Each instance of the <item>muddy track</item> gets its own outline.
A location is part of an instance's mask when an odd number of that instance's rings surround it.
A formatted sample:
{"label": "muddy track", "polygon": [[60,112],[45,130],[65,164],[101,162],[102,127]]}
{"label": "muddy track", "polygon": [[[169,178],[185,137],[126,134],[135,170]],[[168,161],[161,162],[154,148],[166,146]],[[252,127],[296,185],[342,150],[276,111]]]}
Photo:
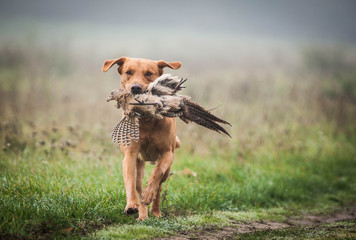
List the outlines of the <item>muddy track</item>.
{"label": "muddy track", "polygon": [[240,234],[252,233],[257,231],[268,230],[272,230],[288,228],[302,227],[317,226],[323,224],[336,222],[346,220],[356,220],[356,204],[342,209],[332,214],[326,216],[318,215],[304,215],[300,217],[296,218],[290,218],[283,222],[263,221],[247,222],[237,222],[223,228],[205,228],[194,231],[187,232],[183,232],[178,235],[166,238],[156,238],[162,240],[177,240],[200,239],[212,240],[221,239],[233,239],[237,238]]}

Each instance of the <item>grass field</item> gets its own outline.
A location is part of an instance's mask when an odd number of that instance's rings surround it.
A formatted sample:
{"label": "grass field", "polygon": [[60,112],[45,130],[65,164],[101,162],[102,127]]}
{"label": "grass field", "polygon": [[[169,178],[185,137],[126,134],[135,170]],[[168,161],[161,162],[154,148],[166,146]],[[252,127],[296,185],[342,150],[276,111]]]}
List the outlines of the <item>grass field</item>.
{"label": "grass field", "polygon": [[[356,103],[356,74],[354,66],[354,52],[337,49],[308,49],[276,62],[262,64],[257,71],[247,65],[234,68],[235,60],[209,68],[205,66],[191,64],[176,74],[182,76],[189,75],[186,92],[195,100],[208,108],[221,104],[215,113],[232,123],[231,139],[192,125],[178,124],[178,132],[183,144],[177,151],[172,170],[173,174],[163,186],[162,219],[151,217],[147,221],[139,222],[123,213],[126,203],[121,168],[121,152],[110,142],[109,133],[120,117],[120,112],[104,102],[109,92],[119,85],[115,73],[103,74],[99,72],[101,64],[93,60],[84,65],[73,68],[73,64],[81,58],[64,51],[41,50],[37,47],[27,48],[20,44],[14,46],[3,44],[1,50],[0,77],[0,143],[2,148],[0,154],[0,237],[6,239],[57,239],[61,238],[76,239],[133,239],[150,238],[177,234],[207,227],[222,227],[238,221],[255,221],[263,219],[282,221],[291,216],[298,216],[307,212],[325,214],[341,206],[346,206],[356,200],[356,127],[355,123]],[[295,229],[269,233],[271,237],[292,235],[301,230]],[[145,175],[146,180],[154,167],[147,164]],[[258,238],[260,233],[254,233],[250,239]],[[355,223],[344,223],[351,229]]]}

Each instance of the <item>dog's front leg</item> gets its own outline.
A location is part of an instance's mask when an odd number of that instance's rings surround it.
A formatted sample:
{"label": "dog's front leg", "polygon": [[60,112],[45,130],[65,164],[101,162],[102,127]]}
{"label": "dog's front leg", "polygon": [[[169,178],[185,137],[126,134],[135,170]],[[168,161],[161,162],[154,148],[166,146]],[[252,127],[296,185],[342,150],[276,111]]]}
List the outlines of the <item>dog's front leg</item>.
{"label": "dog's front leg", "polygon": [[137,172],[136,168],[138,152],[136,151],[130,151],[133,149],[128,149],[130,150],[125,151],[125,156],[123,160],[123,175],[126,193],[126,196],[127,204],[125,208],[125,213],[128,214],[133,214],[138,212],[138,206],[139,206],[137,198],[136,188],[136,184]]}
{"label": "dog's front leg", "polygon": [[163,154],[161,158],[158,162],[151,175],[147,182],[147,184],[143,194],[142,200],[143,204],[148,205],[154,200],[155,200],[160,189],[160,185],[164,176],[168,173],[174,159],[174,152],[172,151],[168,151]]}
{"label": "dog's front leg", "polygon": [[[140,198],[142,196],[143,190],[142,182],[144,177],[144,169],[145,163],[143,160],[137,159],[137,167],[136,165],[137,170],[136,187],[137,192]],[[143,220],[148,218],[147,206],[145,205],[140,201],[139,202],[139,216],[138,220]]]}

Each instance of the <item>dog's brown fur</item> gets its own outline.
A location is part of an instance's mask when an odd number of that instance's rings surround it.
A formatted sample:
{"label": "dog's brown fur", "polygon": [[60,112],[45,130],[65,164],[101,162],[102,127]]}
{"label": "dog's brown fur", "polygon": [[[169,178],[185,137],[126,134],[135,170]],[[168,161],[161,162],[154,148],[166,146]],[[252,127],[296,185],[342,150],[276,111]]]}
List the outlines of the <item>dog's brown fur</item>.
{"label": "dog's brown fur", "polygon": [[[124,155],[123,164],[123,174],[126,193],[127,204],[125,208],[125,213],[130,214],[139,212],[139,220],[145,220],[148,216],[147,205],[151,204],[150,212],[157,217],[161,216],[160,204],[161,186],[163,182],[167,180],[174,157],[175,148],[180,147],[180,142],[176,135],[176,123],[174,118],[164,118],[161,120],[155,119],[145,120],[140,118],[140,138],[138,142],[131,141],[130,146],[119,146]],[[181,62],[173,62],[157,61],[146,59],[141,59],[122,57],[121,58],[105,61],[101,71],[107,72],[115,63],[119,66],[118,71],[121,76],[121,88],[130,91],[133,85],[138,84],[142,86],[142,91],[144,91],[150,83],[163,74],[163,68],[168,67],[172,69],[180,69]],[[144,175],[145,160],[157,164],[148,180],[144,192],[142,183]],[[138,196],[142,198],[139,201]]]}

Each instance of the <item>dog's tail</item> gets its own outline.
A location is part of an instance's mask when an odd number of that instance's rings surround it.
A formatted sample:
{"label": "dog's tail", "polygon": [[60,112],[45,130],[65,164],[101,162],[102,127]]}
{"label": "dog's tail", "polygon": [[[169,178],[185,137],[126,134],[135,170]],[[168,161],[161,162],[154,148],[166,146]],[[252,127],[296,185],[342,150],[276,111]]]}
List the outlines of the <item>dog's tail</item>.
{"label": "dog's tail", "polygon": [[175,148],[180,148],[181,144],[181,142],[179,138],[178,137],[177,135],[176,138],[176,143]]}

